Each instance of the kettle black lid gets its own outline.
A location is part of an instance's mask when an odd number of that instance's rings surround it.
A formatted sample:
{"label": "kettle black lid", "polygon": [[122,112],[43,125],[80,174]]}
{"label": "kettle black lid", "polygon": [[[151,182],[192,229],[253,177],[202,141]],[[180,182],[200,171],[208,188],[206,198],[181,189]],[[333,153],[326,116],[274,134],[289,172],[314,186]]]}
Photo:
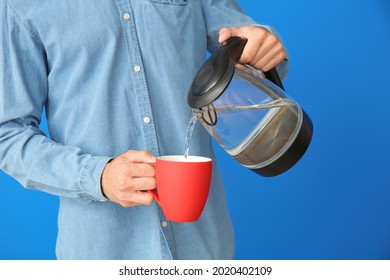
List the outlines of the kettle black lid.
{"label": "kettle black lid", "polygon": [[222,94],[228,86],[232,79],[235,70],[235,66],[241,55],[244,47],[248,39],[233,37],[228,40],[212,54],[209,58],[201,67],[197,73],[190,88],[188,95],[188,103],[190,107],[197,109],[201,108],[212,102]]}

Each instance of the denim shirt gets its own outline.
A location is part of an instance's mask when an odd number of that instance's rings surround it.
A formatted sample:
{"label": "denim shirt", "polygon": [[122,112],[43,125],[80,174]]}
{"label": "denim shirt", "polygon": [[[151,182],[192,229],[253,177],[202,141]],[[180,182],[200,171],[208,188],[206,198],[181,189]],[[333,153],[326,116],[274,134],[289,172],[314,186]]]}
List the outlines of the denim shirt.
{"label": "denim shirt", "polygon": [[[234,257],[234,234],[226,203],[225,196],[210,137],[205,129],[198,124],[191,139],[190,154],[210,157],[214,160],[212,184],[205,210],[198,221],[190,223],[172,223],[167,221],[157,204],[126,208],[106,200],[101,191],[100,178],[107,161],[128,150],[147,150],[154,155],[183,154],[186,130],[192,112],[187,103],[187,92],[194,76],[206,57],[207,50],[212,51],[217,45],[218,30],[224,26],[239,26],[256,24],[244,14],[234,0],[115,0],[107,1],[85,0],[61,1],[33,0],[5,0],[1,3],[0,102],[0,168],[20,182],[26,188],[47,192],[60,197],[56,254],[59,259],[230,259]],[[45,108],[50,135],[46,135],[38,128]]]}

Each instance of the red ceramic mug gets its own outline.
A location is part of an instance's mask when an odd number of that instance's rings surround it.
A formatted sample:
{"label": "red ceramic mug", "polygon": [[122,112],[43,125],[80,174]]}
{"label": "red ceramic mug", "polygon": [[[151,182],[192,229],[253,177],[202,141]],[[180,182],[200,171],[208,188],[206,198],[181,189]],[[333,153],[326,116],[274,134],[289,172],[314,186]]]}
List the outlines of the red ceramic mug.
{"label": "red ceramic mug", "polygon": [[187,159],[182,155],[177,155],[173,156],[165,156],[157,157],[154,165],[156,169],[156,178],[157,192],[154,190],[150,191],[162,209],[167,219],[174,222],[191,222],[196,220],[200,217],[206,203],[208,196],[210,187],[212,172],[212,161],[210,158],[197,156],[188,156]]}

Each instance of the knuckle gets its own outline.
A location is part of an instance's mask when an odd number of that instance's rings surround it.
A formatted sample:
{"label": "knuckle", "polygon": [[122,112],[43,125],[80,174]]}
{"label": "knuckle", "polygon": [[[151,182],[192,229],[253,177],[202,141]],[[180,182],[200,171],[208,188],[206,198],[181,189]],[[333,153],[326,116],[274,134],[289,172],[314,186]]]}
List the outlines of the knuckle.
{"label": "knuckle", "polygon": [[272,34],[269,38],[270,43],[274,45],[275,45],[279,42],[278,38],[273,35]]}
{"label": "knuckle", "polygon": [[285,57],[285,53],[283,52],[278,53],[275,57],[275,61],[276,59],[277,63],[281,62]]}
{"label": "knuckle", "polygon": [[264,67],[263,70],[264,72],[265,70],[265,72],[270,70],[272,68],[268,67]]}
{"label": "knuckle", "polygon": [[228,28],[224,27],[223,27],[219,30],[219,34],[221,34],[228,31]]}
{"label": "knuckle", "polygon": [[147,150],[144,150],[140,151],[140,156],[143,157],[149,157],[150,155],[150,154]]}
{"label": "knuckle", "polygon": [[148,156],[151,154],[147,151],[145,150],[140,153],[144,156]]}
{"label": "knuckle", "polygon": [[283,45],[279,42],[278,42],[275,47],[275,49],[279,52],[284,52]]}
{"label": "knuckle", "polygon": [[268,34],[270,33],[264,28],[262,27],[255,27],[257,26],[253,27],[252,26],[251,30],[255,36],[259,36],[257,37],[262,38]]}
{"label": "knuckle", "polygon": [[251,62],[254,57],[254,52],[250,50],[249,50],[245,52],[241,55],[240,61],[243,63],[247,63]]}
{"label": "knuckle", "polygon": [[257,62],[254,66],[256,69],[263,70],[263,67],[266,65],[262,62],[261,61]]}
{"label": "knuckle", "polygon": [[286,52],[283,50],[281,56],[282,54],[282,60],[286,58],[287,56]]}
{"label": "knuckle", "polygon": [[281,53],[277,56],[278,61],[279,60],[280,61],[284,59],[285,57],[285,53],[283,52]]}

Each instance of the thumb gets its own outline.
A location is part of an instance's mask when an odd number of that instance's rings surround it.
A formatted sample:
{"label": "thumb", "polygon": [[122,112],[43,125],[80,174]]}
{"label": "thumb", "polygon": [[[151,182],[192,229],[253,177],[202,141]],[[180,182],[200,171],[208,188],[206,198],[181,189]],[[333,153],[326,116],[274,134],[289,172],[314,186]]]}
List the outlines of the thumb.
{"label": "thumb", "polygon": [[128,151],[121,155],[123,157],[132,162],[137,163],[154,163],[156,158],[147,151],[142,151],[128,150]]}
{"label": "thumb", "polygon": [[239,29],[240,28],[231,27],[229,28],[221,28],[219,32],[219,40],[218,38],[219,43],[221,43],[234,36],[238,36],[242,35]]}

